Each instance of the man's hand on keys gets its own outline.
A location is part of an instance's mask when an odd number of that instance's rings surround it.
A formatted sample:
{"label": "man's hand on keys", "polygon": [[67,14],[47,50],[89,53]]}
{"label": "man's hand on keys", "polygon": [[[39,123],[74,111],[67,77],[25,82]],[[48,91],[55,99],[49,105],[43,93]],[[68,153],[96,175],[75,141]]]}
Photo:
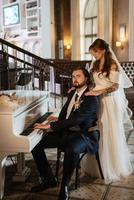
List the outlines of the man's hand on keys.
{"label": "man's hand on keys", "polygon": [[46,124],[35,123],[34,128],[35,129],[48,130],[50,128],[50,124],[46,123]]}

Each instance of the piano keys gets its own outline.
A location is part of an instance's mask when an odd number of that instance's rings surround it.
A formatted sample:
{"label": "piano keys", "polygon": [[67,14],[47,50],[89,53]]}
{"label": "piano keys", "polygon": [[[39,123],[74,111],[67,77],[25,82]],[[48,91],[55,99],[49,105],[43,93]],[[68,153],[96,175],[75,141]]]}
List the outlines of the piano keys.
{"label": "piano keys", "polygon": [[[40,91],[12,90],[9,90],[5,91],[1,91],[1,93],[8,97],[5,101],[6,102],[0,102],[0,138],[1,136],[0,145],[0,198],[2,198],[4,194],[4,189],[5,171],[4,169],[7,156],[20,153],[30,152],[38,143],[42,138],[43,132],[39,134],[37,132],[41,130],[33,130],[32,128],[34,123],[39,122],[43,123],[47,117],[50,113],[48,111],[49,97],[49,93],[46,91]],[[19,154],[19,155],[23,157],[22,154]],[[9,102],[8,100],[9,97]]]}

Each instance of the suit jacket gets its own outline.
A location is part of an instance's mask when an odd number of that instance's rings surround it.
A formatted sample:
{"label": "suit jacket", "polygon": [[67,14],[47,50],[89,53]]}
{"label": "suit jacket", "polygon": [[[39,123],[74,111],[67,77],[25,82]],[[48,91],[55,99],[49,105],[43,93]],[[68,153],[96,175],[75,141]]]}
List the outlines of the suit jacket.
{"label": "suit jacket", "polygon": [[70,128],[75,126],[79,126],[80,128],[80,130],[84,130],[84,131],[93,126],[96,125],[96,120],[97,122],[98,116],[99,104],[98,97],[94,96],[85,96],[85,92],[89,91],[88,90],[87,88],[82,95],[80,99],[81,103],[79,108],[74,111],[68,119],[66,119],[67,112],[68,106],[75,92],[75,90],[71,91],[68,96],[68,98],[59,115],[58,121],[54,122],[51,122],[51,128],[55,131],[59,132],[68,130]]}
{"label": "suit jacket", "polygon": [[[54,122],[51,122],[51,126],[52,130],[58,132],[62,134],[69,132],[73,129],[71,128],[79,127],[79,132],[87,143],[88,147],[87,151],[91,153],[94,153],[98,147],[98,142],[99,138],[98,137],[98,133],[95,132],[91,134],[89,134],[88,129],[93,126],[95,126],[98,119],[99,104],[98,97],[94,96],[85,96],[85,92],[89,91],[88,90],[87,88],[82,95],[80,99],[81,103],[78,109],[77,109],[70,115],[68,119],[66,119],[66,117],[68,106],[75,92],[75,90],[71,91],[68,96],[68,98],[59,115],[58,121]],[[89,139],[90,137],[90,141],[89,143]]]}

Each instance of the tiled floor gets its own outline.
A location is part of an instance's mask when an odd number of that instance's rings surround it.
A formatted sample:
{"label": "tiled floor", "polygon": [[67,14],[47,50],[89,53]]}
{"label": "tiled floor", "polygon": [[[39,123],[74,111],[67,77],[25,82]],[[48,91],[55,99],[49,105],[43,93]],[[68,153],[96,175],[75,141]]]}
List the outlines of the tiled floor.
{"label": "tiled floor", "polygon": [[[114,183],[106,184],[105,184],[103,180],[99,178],[95,179],[94,177],[94,179],[86,175],[81,171],[80,186],[77,190],[74,190],[74,175],[72,179],[70,188],[72,188],[70,193],[71,199],[72,200],[134,200],[134,173],[125,179],[122,180]],[[30,165],[32,169],[31,175],[28,180],[24,183],[12,183],[11,178],[9,177],[11,179],[8,181],[6,181],[6,184],[4,200],[56,200],[58,196],[59,191],[59,187],[58,187],[41,192],[37,194],[31,194],[29,191],[32,186],[36,183],[37,179],[38,178],[36,169],[35,164],[31,159],[31,154],[27,154],[26,157],[28,162],[32,162],[32,166],[30,163]],[[128,144],[130,148],[131,152],[132,163],[134,167],[134,131],[133,131],[130,136],[128,140]],[[56,153],[55,149],[50,149],[46,151],[50,161],[54,163],[56,159]],[[7,172],[6,176],[13,176],[12,169],[8,174],[8,169]],[[60,174],[62,174],[62,171],[60,171]]]}

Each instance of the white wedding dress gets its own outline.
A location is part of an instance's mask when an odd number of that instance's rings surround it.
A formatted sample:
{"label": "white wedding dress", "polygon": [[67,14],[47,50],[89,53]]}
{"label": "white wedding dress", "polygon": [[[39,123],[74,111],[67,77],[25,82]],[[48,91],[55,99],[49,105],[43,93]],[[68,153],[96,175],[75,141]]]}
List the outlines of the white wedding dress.
{"label": "white wedding dress", "polygon": [[[130,160],[130,154],[127,145],[126,141],[125,132],[134,128],[131,122],[130,117],[132,113],[128,107],[128,103],[124,93],[124,90],[120,85],[118,90],[108,94],[100,96],[100,112],[99,116],[98,125],[100,132],[100,138],[99,153],[101,165],[105,181],[108,182],[119,180],[122,176],[123,177],[127,176],[132,173],[132,166]],[[103,89],[109,87],[113,83],[119,83],[120,81],[121,72],[117,71],[110,71],[109,79],[102,75],[96,72],[93,75],[96,86],[95,86],[94,90],[98,90]],[[96,175],[95,169],[97,169],[96,164],[93,160],[93,156],[87,155],[83,161],[82,166],[86,172],[92,175]]]}

